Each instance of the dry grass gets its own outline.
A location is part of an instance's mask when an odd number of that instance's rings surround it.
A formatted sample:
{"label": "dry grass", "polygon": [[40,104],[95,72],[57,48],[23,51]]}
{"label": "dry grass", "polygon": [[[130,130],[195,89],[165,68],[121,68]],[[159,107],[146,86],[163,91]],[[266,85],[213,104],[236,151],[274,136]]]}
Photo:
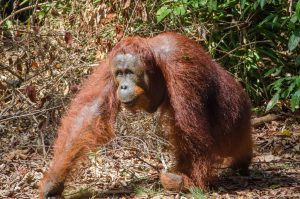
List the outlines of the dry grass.
{"label": "dry grass", "polygon": [[[99,13],[108,13],[108,7],[95,6],[89,1],[74,1],[71,6],[72,12],[66,15],[53,7],[43,22],[43,26],[14,26],[8,31],[0,30],[0,198],[37,198],[37,186],[52,156],[52,145],[59,121],[70,100],[80,88],[80,83],[92,70],[98,60],[104,58],[108,51],[123,33],[115,30],[118,17],[113,18],[109,15],[98,16]],[[131,114],[124,110],[119,114],[116,126],[117,138],[97,152],[91,152],[88,156],[89,161],[83,163],[69,178],[67,184],[66,195],[75,198],[101,197],[173,198],[191,198],[192,194],[164,192],[159,184],[158,177],[160,170],[172,167],[174,161],[165,148],[168,144],[163,135],[163,129],[157,126],[158,113],[152,116],[143,113]],[[254,136],[256,147],[255,156],[250,177],[244,178],[231,174],[221,175],[220,179],[206,196],[213,198],[269,198],[287,197],[294,198],[300,195],[299,169],[300,155],[299,149],[300,129],[298,120],[287,118],[278,122],[270,122],[255,129]],[[130,28],[131,21],[129,18],[126,30]],[[138,13],[138,7],[131,17],[135,17]]]}

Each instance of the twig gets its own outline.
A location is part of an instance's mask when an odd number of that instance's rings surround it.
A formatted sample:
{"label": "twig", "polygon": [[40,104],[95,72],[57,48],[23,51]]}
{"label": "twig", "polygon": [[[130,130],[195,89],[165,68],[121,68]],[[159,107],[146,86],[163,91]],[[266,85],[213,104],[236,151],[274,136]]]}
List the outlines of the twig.
{"label": "twig", "polygon": [[299,164],[300,162],[300,161],[296,160],[281,160],[275,161],[277,160],[273,161],[253,161],[250,163],[255,164],[262,164],[260,163],[268,164],[275,163],[273,164],[279,163],[283,164],[284,163],[294,163]]}
{"label": "twig", "polygon": [[15,119],[23,117],[33,116],[33,115],[49,111],[50,110],[56,109],[61,107],[63,105],[58,105],[60,106],[55,106],[50,108],[36,111],[34,111],[31,113],[29,113],[21,115],[9,116],[6,118],[5,117],[7,116],[2,116],[5,118],[1,119],[0,117],[0,123],[6,121],[13,119]]}
{"label": "twig", "polygon": [[288,10],[290,17],[292,14],[292,12],[293,0],[288,0],[288,5],[289,3]]}
{"label": "twig", "polygon": [[265,41],[258,41],[252,42],[242,45],[239,46],[232,50],[228,52],[223,56],[217,59],[216,60],[218,61],[229,55],[231,55],[231,53],[244,47],[249,46],[253,44],[262,43],[269,43],[272,41],[268,40],[263,40]]}
{"label": "twig", "polygon": [[33,9],[37,6],[40,6],[48,4],[48,2],[44,2],[46,3],[40,3],[37,5],[33,5],[25,7],[15,11],[8,16],[6,18],[1,21],[0,22],[0,26],[6,21],[13,17],[17,14],[28,10]]}
{"label": "twig", "polygon": [[129,194],[134,192],[134,190],[132,189],[127,188],[125,189],[110,190],[109,190],[98,194],[103,195],[119,194]]}
{"label": "twig", "polygon": [[151,164],[139,157],[139,154],[136,154],[136,158],[141,161],[150,166],[154,169],[159,172],[161,170],[156,166]]}
{"label": "twig", "polygon": [[257,118],[252,119],[251,122],[253,126],[257,126],[263,123],[275,120],[281,117],[281,115],[270,114]]}
{"label": "twig", "polygon": [[39,0],[36,0],[35,5],[34,3],[34,8],[33,13],[31,19],[31,24],[35,24],[34,23],[36,16],[36,12],[39,2]]}
{"label": "twig", "polygon": [[135,13],[137,5],[139,2],[139,0],[136,1],[138,2],[136,2],[133,10],[129,19],[127,23],[127,25],[124,31],[124,35],[127,34],[127,31],[133,17],[133,16]]}
{"label": "twig", "polygon": [[13,75],[13,76],[17,77],[20,81],[24,81],[24,79],[19,75],[12,70],[7,66],[3,65],[5,64],[0,63],[0,68],[1,66],[0,71],[2,69],[7,71]]}

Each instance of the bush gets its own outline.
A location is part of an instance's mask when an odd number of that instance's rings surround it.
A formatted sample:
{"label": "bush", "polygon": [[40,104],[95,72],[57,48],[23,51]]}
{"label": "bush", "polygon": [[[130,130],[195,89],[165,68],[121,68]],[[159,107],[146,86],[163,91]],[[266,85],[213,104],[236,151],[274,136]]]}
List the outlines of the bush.
{"label": "bush", "polygon": [[[217,60],[233,74],[241,80],[251,97],[255,105],[260,105],[266,101],[270,101],[269,102],[265,111],[269,111],[281,99],[285,99],[283,104],[288,106],[293,111],[299,107],[300,96],[300,78],[299,73],[300,57],[298,44],[300,40],[300,1],[295,5],[282,0],[218,0],[176,0],[172,1],[162,0],[156,15],[157,22],[167,24],[172,29],[177,26],[184,27],[184,31],[189,33],[197,31],[204,41],[205,45],[216,60]],[[194,27],[196,23],[198,27]]]}

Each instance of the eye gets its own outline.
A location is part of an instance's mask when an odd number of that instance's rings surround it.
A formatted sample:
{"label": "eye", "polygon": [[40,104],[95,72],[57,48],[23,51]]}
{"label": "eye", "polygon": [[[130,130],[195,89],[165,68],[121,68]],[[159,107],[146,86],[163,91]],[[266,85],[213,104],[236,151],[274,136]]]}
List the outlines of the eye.
{"label": "eye", "polygon": [[116,71],[115,74],[116,77],[121,76],[122,76],[122,72],[120,71]]}
{"label": "eye", "polygon": [[128,69],[126,69],[125,72],[125,74],[133,74],[133,71],[132,71]]}

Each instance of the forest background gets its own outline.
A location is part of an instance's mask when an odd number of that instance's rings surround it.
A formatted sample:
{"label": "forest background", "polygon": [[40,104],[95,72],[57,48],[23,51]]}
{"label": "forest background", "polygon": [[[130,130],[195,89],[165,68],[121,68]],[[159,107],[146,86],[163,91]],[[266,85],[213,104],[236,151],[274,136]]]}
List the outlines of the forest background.
{"label": "forest background", "polygon": [[[3,159],[0,166],[5,171],[9,164],[19,165],[29,158],[31,160],[42,159],[46,162],[39,162],[34,166],[29,166],[20,171],[8,169],[2,176],[3,183],[2,196],[18,197],[24,193],[20,189],[14,190],[9,182],[12,176],[25,172],[30,181],[29,185],[35,188],[42,173],[37,167],[46,166],[51,156],[51,146],[59,120],[68,103],[80,89],[80,83],[107,54],[115,44],[123,38],[131,35],[152,36],[165,31],[172,31],[181,33],[198,42],[210,53],[212,57],[240,81],[252,100],[254,119],[259,119],[259,132],[266,131],[260,143],[273,139],[270,147],[276,148],[274,143],[281,142],[284,152],[289,153],[287,145],[291,147],[299,158],[299,122],[300,84],[300,1],[290,0],[122,0],[80,0],[76,1],[66,0],[49,1],[41,0],[0,0],[0,119],[1,155]],[[143,131],[137,126],[129,127],[121,122],[117,128],[122,132],[129,130],[142,132],[156,129],[155,119],[142,116]],[[272,153],[270,161],[278,160]],[[29,174],[28,168],[34,167],[34,172]],[[299,169],[299,159],[296,159],[296,169]],[[123,119],[123,122],[131,123],[135,121]],[[36,189],[27,194],[36,195]],[[269,147],[267,152],[273,151]],[[276,134],[270,135],[270,131]],[[290,159],[295,160],[294,156]]]}

